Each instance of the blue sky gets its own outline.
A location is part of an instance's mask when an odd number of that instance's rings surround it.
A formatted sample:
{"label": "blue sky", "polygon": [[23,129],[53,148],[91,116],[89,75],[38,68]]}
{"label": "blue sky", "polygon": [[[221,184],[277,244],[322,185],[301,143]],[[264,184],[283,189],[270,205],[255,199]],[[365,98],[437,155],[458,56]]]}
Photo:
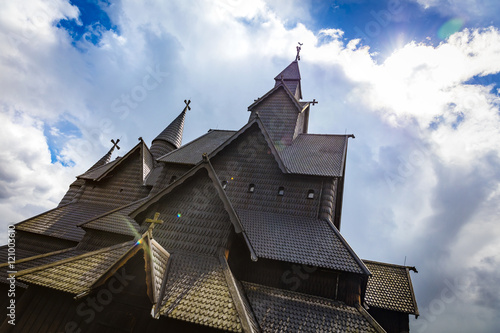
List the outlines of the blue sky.
{"label": "blue sky", "polygon": [[191,99],[192,110],[187,113],[183,143],[189,142],[212,128],[237,130],[248,121],[247,106],[274,86],[273,78],[294,59],[296,42],[303,42],[300,65],[304,100],[319,100],[310,112],[310,133],[354,133],[357,137],[349,143],[341,232],[361,258],[396,263],[414,265],[420,272],[412,275],[421,316],[411,322],[412,332],[497,332],[500,307],[500,229],[497,222],[500,215],[500,60],[500,3],[486,0],[296,1],[271,0],[267,1],[149,1],[147,6],[135,1],[108,1],[25,0],[0,4],[0,89],[1,145],[6,148],[0,153],[0,212],[4,218],[3,227],[55,207],[73,180],[109,150],[111,139],[120,139],[120,154],[125,154],[142,137],[148,143],[183,110],[183,99]]}

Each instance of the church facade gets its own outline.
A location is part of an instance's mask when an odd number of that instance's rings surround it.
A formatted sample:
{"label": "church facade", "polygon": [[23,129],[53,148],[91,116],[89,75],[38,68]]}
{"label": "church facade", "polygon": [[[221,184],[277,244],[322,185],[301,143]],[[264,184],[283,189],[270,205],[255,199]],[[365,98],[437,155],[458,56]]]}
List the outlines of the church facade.
{"label": "church facade", "polygon": [[10,266],[7,245],[2,247],[0,268],[2,293],[6,294],[15,282],[15,326],[9,320],[9,298],[0,305],[6,310],[0,332],[219,332],[409,332],[409,315],[419,316],[409,272],[415,268],[360,259],[340,233],[347,146],[353,135],[310,134],[308,128],[310,109],[315,102],[302,100],[299,56],[273,79],[274,87],[250,105],[248,122],[239,131],[213,130],[182,146],[182,136],[189,100],[184,109],[152,142],[150,147],[142,140],[123,156],[112,160],[112,154],[120,147],[114,140],[111,150],[71,184],[68,191],[57,207],[15,225],[16,252],[14,266]]}

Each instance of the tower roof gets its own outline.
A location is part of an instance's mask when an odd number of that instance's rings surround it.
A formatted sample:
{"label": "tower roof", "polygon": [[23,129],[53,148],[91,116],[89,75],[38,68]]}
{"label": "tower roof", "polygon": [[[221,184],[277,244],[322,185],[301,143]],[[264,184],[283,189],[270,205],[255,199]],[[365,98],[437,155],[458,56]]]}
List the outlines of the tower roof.
{"label": "tower roof", "polygon": [[276,81],[280,81],[282,77],[284,81],[285,80],[301,80],[301,78],[297,60],[295,60],[290,64],[281,72],[274,78]]}
{"label": "tower roof", "polygon": [[171,151],[180,147],[182,142],[182,137],[184,125],[186,111],[191,108],[189,106],[190,101],[185,101],[186,106],[180,114],[152,141],[151,152],[156,159],[166,154]]}
{"label": "tower roof", "polygon": [[176,147],[174,148],[179,148],[182,142],[182,138],[184,123],[185,119],[186,109],[185,109],[156,137],[153,141],[153,145],[155,141],[161,140],[170,143]]}
{"label": "tower roof", "polygon": [[294,61],[275,77],[275,87],[279,85],[282,81],[297,99],[302,99],[301,86],[301,78],[299,69],[298,64],[298,60],[294,60]]}

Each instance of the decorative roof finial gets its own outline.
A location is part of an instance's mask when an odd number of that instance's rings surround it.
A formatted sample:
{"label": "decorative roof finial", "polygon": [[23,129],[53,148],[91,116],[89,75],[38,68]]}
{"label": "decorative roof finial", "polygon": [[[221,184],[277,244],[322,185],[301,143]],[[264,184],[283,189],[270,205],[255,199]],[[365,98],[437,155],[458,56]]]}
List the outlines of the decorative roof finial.
{"label": "decorative roof finial", "polygon": [[300,60],[300,56],[299,54],[301,50],[301,45],[302,47],[303,43],[298,42],[299,45],[296,47],[297,51],[297,53],[295,61],[296,61]]}
{"label": "decorative roof finial", "polygon": [[186,101],[185,99],[184,101],[186,105],[183,111],[186,111],[186,109],[188,110],[192,110],[191,109],[189,105],[191,101],[189,100]]}
{"label": "decorative roof finial", "polygon": [[118,144],[120,141],[120,139],[117,139],[116,141],[112,139],[111,140],[112,144],[113,142],[113,147],[110,149],[114,149],[116,147],[119,151],[120,147],[118,145]]}

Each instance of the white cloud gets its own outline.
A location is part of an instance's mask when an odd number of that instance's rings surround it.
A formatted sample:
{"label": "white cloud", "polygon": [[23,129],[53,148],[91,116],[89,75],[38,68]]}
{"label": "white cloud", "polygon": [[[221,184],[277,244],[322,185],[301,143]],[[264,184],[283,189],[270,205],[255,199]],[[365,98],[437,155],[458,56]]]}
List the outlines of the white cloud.
{"label": "white cloud", "polygon": [[[77,168],[66,168],[59,164],[52,164],[49,149],[43,131],[43,122],[26,114],[4,107],[0,115],[0,123],[2,123],[2,131],[0,131],[0,141],[5,149],[0,150],[0,209],[2,213],[2,240],[6,235],[6,224],[20,221],[25,218],[42,212],[49,208],[55,207],[62,197],[65,191],[74,178],[74,174]],[[60,184],[53,181],[57,180]]]}
{"label": "white cloud", "polygon": [[[105,31],[98,47],[84,42],[78,44],[85,52],[75,50],[66,32],[52,24],[63,17],[77,18],[77,9],[61,1],[4,2],[0,15],[2,51],[0,58],[1,119],[5,129],[0,135],[1,146],[9,148],[0,153],[0,212],[7,222],[19,220],[55,206],[75,176],[89,167],[109,149],[110,138],[121,138],[122,155],[135,144],[141,135],[148,143],[182,110],[184,99],[190,98],[192,109],[186,119],[185,142],[202,134],[209,128],[238,129],[248,119],[247,106],[273,86],[273,77],[294,59],[296,42],[302,41],[301,64],[304,98],[321,101],[311,112],[310,132],[336,133],[354,132],[357,139],[350,141],[342,230],[355,250],[364,258],[402,263],[405,255],[422,272],[413,279],[424,308],[443,287],[441,277],[455,274],[458,269],[484,269],[479,264],[499,251],[495,239],[500,232],[495,224],[499,213],[494,204],[499,199],[499,94],[487,87],[465,83],[469,78],[499,72],[500,35],[497,29],[461,31],[438,46],[410,43],[396,50],[381,65],[374,60],[369,48],[359,46],[359,40],[342,41],[342,30],[327,30],[315,34],[299,22],[309,17],[305,5],[288,7],[286,2],[246,2],[230,0],[214,4],[207,2],[153,1],[147,6],[137,2],[124,1],[109,8],[108,13],[121,32]],[[52,162],[44,132],[45,125],[55,134],[63,134],[56,124],[62,118],[69,119],[82,131],[82,137],[71,138],[61,149],[60,160],[76,162],[74,169]],[[144,78],[157,69],[163,73],[157,85],[142,97],[133,97],[144,85]],[[464,317],[465,306],[458,304],[447,308],[458,317]],[[286,22],[281,14],[285,7],[298,24]],[[45,13],[36,29],[31,29],[37,13]],[[439,328],[447,316],[443,315],[429,324]],[[22,36],[19,43],[10,43],[10,33]],[[468,307],[478,308],[474,300],[466,300]],[[493,260],[490,264],[498,269],[500,264]],[[31,33],[24,37],[27,23]]]}

